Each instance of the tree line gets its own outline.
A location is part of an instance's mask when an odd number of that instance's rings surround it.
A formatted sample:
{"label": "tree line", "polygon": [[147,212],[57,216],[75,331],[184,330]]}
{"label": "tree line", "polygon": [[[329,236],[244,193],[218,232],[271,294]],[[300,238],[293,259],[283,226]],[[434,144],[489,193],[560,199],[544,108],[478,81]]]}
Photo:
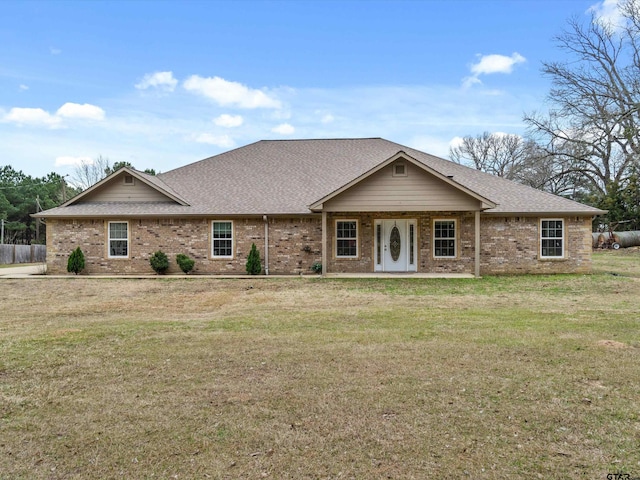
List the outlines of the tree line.
{"label": "tree line", "polygon": [[461,143],[450,149],[450,159],[505,178],[610,211],[604,223],[619,224],[620,229],[640,229],[640,187],[638,177],[640,170],[640,0],[623,0],[619,5],[621,16],[620,22],[613,24],[598,18],[593,14],[589,22],[582,23],[576,18],[569,20],[567,29],[556,38],[557,45],[565,55],[564,61],[543,62],[542,73],[552,81],[548,99],[550,108],[546,113],[532,112],[523,116],[527,129],[525,135],[489,133],[464,137]]}

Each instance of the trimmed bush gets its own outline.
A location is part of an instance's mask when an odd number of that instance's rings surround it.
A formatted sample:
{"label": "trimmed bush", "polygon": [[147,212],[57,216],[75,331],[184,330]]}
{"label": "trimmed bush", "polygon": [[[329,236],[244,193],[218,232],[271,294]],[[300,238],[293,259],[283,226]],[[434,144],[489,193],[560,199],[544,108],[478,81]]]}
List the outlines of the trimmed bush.
{"label": "trimmed bush", "polygon": [[77,247],[70,255],[68,260],[67,269],[68,272],[72,272],[76,275],[82,271],[85,267],[85,260],[84,255],[80,247]]}
{"label": "trimmed bush", "polygon": [[156,251],[150,258],[150,264],[154,271],[158,274],[165,274],[169,267],[169,261],[167,256],[164,252],[160,251]]}
{"label": "trimmed bush", "polygon": [[318,274],[322,273],[322,263],[320,262],[314,262],[310,268],[313,272]]}
{"label": "trimmed bush", "polygon": [[184,254],[177,254],[176,261],[181,270],[186,274],[188,274],[192,271],[194,267],[195,261]]}
{"label": "trimmed bush", "polygon": [[246,267],[246,272],[251,275],[257,275],[261,273],[262,269],[259,252],[256,247],[255,243],[252,243],[251,249],[247,258]]}

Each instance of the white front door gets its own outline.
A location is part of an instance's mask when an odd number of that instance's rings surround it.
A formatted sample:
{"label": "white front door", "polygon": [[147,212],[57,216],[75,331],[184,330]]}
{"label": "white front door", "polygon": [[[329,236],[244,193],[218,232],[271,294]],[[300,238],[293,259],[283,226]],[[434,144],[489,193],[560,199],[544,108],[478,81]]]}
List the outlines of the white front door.
{"label": "white front door", "polygon": [[374,246],[376,253],[376,271],[393,272],[399,272],[416,271],[415,258],[415,226],[416,222],[413,220],[395,220],[378,220],[375,224],[375,239]]}

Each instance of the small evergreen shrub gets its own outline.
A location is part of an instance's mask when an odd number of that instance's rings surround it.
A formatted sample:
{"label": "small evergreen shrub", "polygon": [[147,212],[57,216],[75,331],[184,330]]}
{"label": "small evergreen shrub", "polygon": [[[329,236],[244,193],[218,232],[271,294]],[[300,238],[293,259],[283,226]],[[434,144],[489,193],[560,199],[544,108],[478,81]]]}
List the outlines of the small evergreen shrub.
{"label": "small evergreen shrub", "polygon": [[160,251],[156,251],[150,258],[150,264],[154,271],[159,274],[165,274],[169,267],[169,261],[167,256],[164,252]]}
{"label": "small evergreen shrub", "polygon": [[84,255],[80,247],[77,247],[70,255],[68,260],[67,269],[68,272],[72,272],[76,275],[82,271],[85,267],[85,260]]}
{"label": "small evergreen shrub", "polygon": [[322,266],[321,262],[314,262],[310,268],[313,272],[318,274],[322,273]]}
{"label": "small evergreen shrub", "polygon": [[188,274],[192,271],[194,267],[195,261],[186,255],[184,254],[178,254],[176,257],[176,261],[181,270],[186,274]]}
{"label": "small evergreen shrub", "polygon": [[252,243],[251,249],[247,258],[246,267],[246,272],[251,275],[257,275],[261,273],[262,269],[259,252],[256,247],[255,243]]}

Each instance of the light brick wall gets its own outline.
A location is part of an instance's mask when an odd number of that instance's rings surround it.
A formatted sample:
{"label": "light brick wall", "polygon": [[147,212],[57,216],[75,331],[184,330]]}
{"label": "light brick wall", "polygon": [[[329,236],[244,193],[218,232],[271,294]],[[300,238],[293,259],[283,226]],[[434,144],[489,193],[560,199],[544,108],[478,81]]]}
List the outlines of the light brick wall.
{"label": "light brick wall", "polygon": [[[65,274],[69,253],[80,245],[86,260],[85,274],[153,274],[148,257],[160,249],[168,255],[170,262],[169,274],[181,273],[175,261],[176,254],[185,253],[195,260],[194,274],[246,274],[245,265],[252,242],[259,248],[264,269],[264,220],[260,217],[234,219],[234,257],[230,259],[212,259],[211,254],[211,219],[129,219],[130,259],[107,259],[107,220],[73,220],[47,219],[47,255],[48,273]],[[417,219],[418,273],[474,273],[475,218],[473,213],[455,212],[372,213],[327,214],[327,272],[365,273],[374,272],[374,227],[376,219]],[[591,269],[591,219],[587,217],[565,217],[566,258],[558,260],[539,260],[539,217],[497,217],[483,216],[481,220],[481,274],[564,273],[588,273]],[[321,261],[321,217],[317,215],[308,217],[269,217],[269,274],[311,274],[310,268],[314,262]],[[457,259],[437,259],[433,258],[432,226],[434,219],[457,219]],[[359,257],[354,259],[338,259],[335,255],[335,219],[358,219]]]}
{"label": "light brick wall", "polygon": [[[211,219],[129,219],[129,259],[109,259],[107,253],[107,221],[103,219],[87,220],[66,220],[48,219],[47,224],[47,256],[48,272],[52,274],[65,274],[69,255],[79,245],[85,256],[85,269],[82,274],[154,274],[148,260],[156,250],[161,250],[168,255],[170,266],[168,274],[182,273],[174,259],[178,253],[183,253],[195,260],[193,274],[246,274],[246,262],[252,243],[259,249],[264,269],[264,222],[261,218],[232,219],[234,232],[234,256],[230,259],[213,259],[211,253]],[[269,218],[269,237],[270,274],[311,274],[310,266],[321,259],[321,218],[317,216],[312,218]]]}
{"label": "light brick wall", "polygon": [[[475,273],[475,214],[464,212],[415,212],[399,213],[377,212],[363,214],[355,213],[327,214],[328,260],[327,271],[351,273],[374,272],[374,227],[376,219],[418,219],[418,273]],[[481,216],[481,274],[566,273],[589,273],[591,269],[591,217],[565,217],[565,259],[539,260],[540,237],[538,217],[499,217]],[[433,258],[433,219],[457,219],[457,258]],[[357,219],[359,223],[358,238],[360,251],[358,258],[335,258],[335,223],[336,219]]]}
{"label": "light brick wall", "polygon": [[592,247],[591,242],[591,233],[592,225],[590,217],[548,217],[552,218],[563,218],[565,222],[565,259],[540,259],[540,217],[483,217],[481,223],[481,274],[515,274],[534,273],[539,274],[562,273],[590,273],[592,265],[591,260]]}

